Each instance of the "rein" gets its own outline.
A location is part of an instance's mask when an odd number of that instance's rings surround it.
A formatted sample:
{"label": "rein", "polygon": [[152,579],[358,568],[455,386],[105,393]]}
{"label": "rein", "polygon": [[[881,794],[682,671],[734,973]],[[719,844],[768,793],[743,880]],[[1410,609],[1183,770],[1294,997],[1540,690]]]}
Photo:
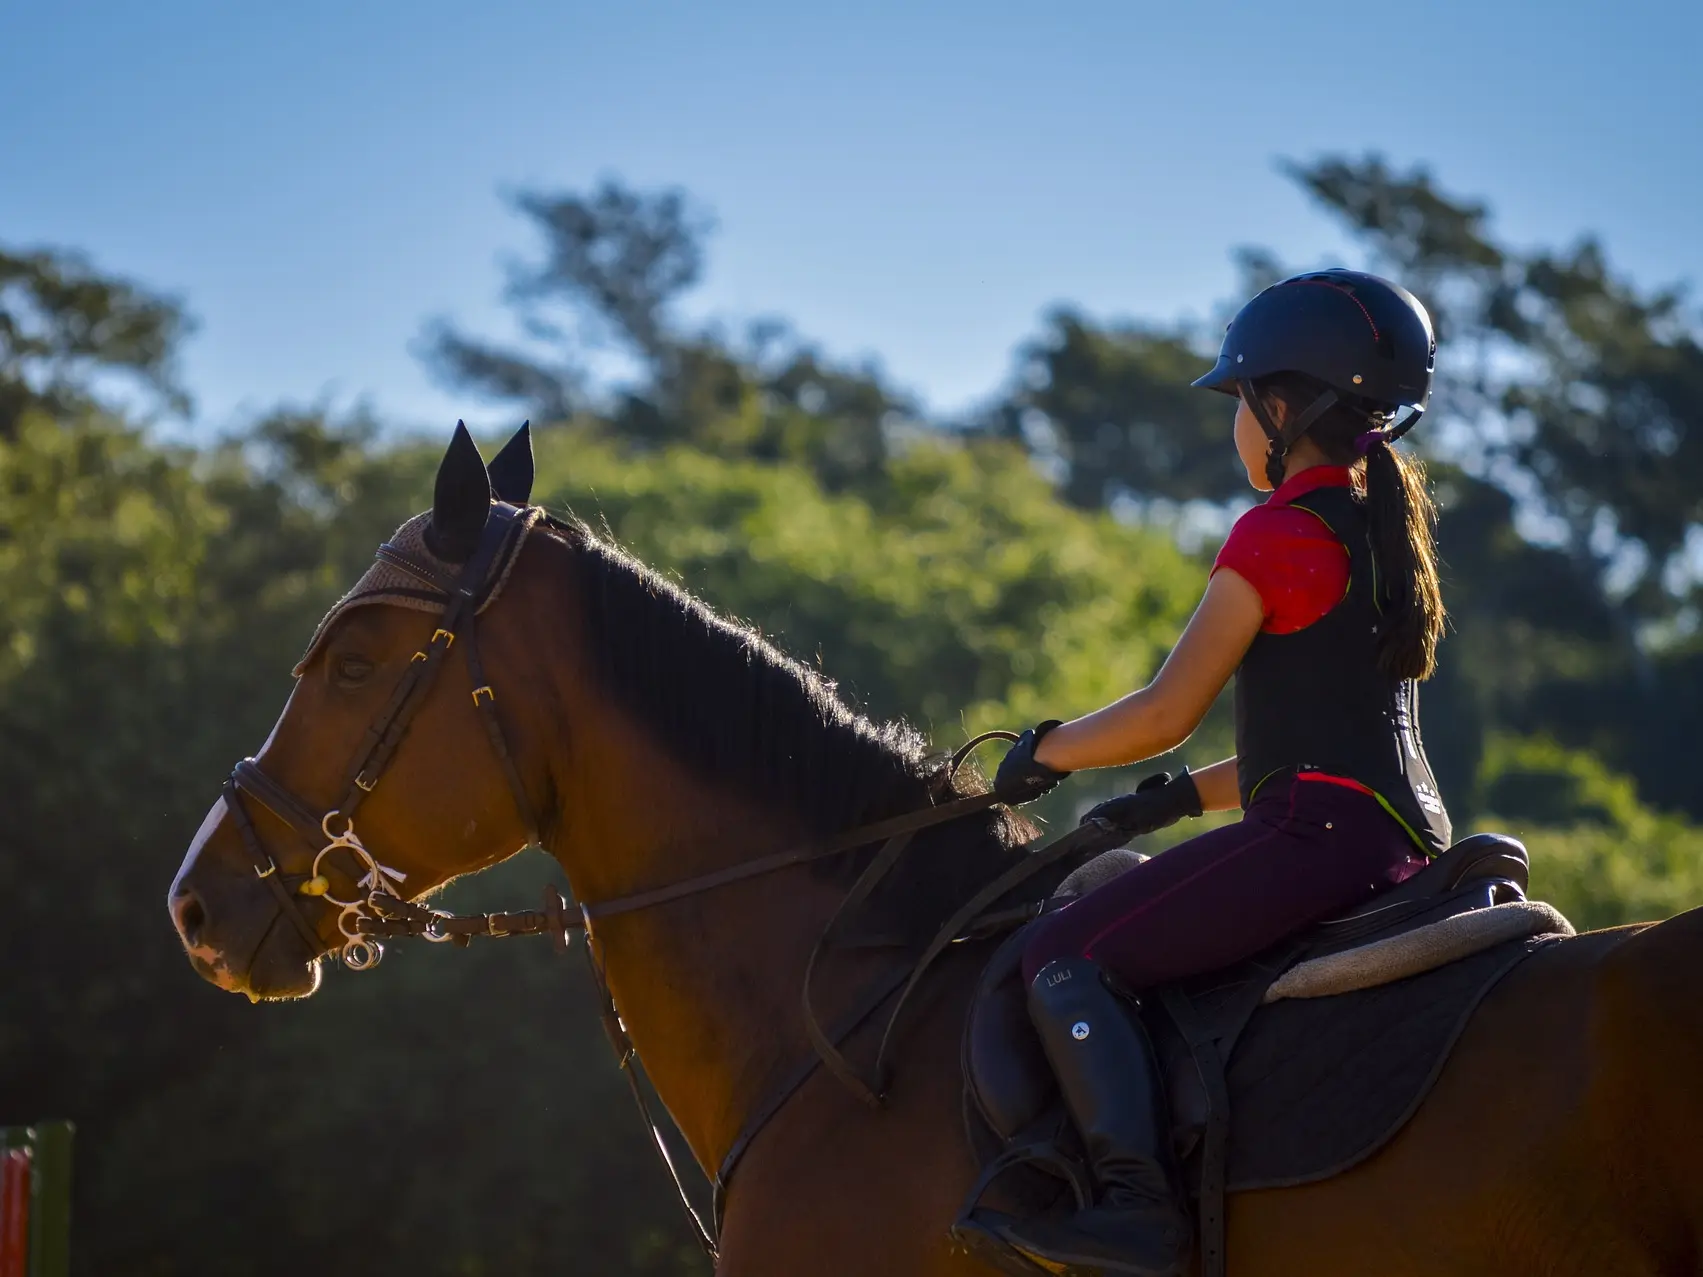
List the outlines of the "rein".
{"label": "rein", "polygon": [[[999,801],[990,793],[970,796],[854,828],[828,842],[807,844],[668,885],[596,903],[581,904],[577,913],[566,912],[554,886],[546,885],[546,903],[543,909],[502,913],[448,914],[406,901],[384,890],[373,891],[366,902],[377,915],[360,917],[356,925],[360,935],[386,939],[420,937],[435,941],[452,940],[465,946],[475,936],[504,937],[543,934],[566,940],[565,932],[585,928],[594,921],[661,905],[798,865],[854,851],[882,840],[892,843],[915,832],[987,810]],[[976,738],[962,753],[990,739],[1004,739],[1012,733],[990,732]]]}
{"label": "rein", "polygon": [[[803,985],[802,1019],[813,1050],[750,1114],[712,1177],[712,1222],[707,1225],[691,1202],[644,1091],[639,1061],[590,942],[585,947],[604,1027],[650,1135],[701,1244],[713,1263],[718,1257],[717,1237],[732,1173],[757,1135],[819,1067],[825,1067],[859,1099],[876,1108],[884,1106],[888,1076],[886,1057],[901,1014],[925,974],[952,943],[1021,923],[1037,911],[1032,905],[986,914],[1003,895],[1064,857],[1110,846],[1105,829],[1085,825],[1028,854],[978,891],[946,920],[913,964],[891,973],[863,996],[849,1014],[825,1030],[811,1002],[812,975],[841,918],[868,898],[899,861],[916,833],[988,810],[999,801],[992,792],[963,797],[862,825],[836,835],[670,884],[571,908],[554,885],[545,884],[541,909],[461,915],[440,912],[406,900],[396,890],[406,876],[378,861],[355,833],[354,812],[376,786],[453,648],[459,643],[473,678],[472,700],[534,844],[540,825],[510,750],[475,641],[476,613],[518,550],[527,525],[521,508],[494,501],[478,549],[452,580],[386,542],[377,557],[422,582],[445,601],[444,613],[427,646],[416,654],[346,770],[344,798],[321,816],[248,757],[236,763],[221,793],[257,875],[316,959],[331,952],[301,907],[300,898],[319,899],[339,910],[340,958],[353,971],[377,966],[386,940],[414,937],[466,946],[475,937],[548,935],[565,954],[571,934],[601,919],[652,908],[786,869],[881,844],[810,952]],[[316,850],[307,875],[285,874],[262,843],[245,800],[254,800]],[[860,1074],[839,1048],[894,995],[869,1077]],[[345,899],[333,896],[325,862],[339,851],[356,862],[358,895]],[[989,731],[968,741],[950,756],[941,779],[948,786],[973,750],[991,739],[1017,740],[1011,732]]]}

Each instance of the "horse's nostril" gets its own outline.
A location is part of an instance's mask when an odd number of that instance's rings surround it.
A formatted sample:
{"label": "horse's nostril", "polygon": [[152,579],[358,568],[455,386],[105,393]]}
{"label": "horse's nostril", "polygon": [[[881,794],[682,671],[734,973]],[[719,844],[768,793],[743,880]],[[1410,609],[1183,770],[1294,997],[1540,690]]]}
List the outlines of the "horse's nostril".
{"label": "horse's nostril", "polygon": [[206,920],[205,911],[199,899],[193,891],[186,890],[175,899],[173,910],[179,931],[185,943],[191,946],[198,944],[201,930]]}

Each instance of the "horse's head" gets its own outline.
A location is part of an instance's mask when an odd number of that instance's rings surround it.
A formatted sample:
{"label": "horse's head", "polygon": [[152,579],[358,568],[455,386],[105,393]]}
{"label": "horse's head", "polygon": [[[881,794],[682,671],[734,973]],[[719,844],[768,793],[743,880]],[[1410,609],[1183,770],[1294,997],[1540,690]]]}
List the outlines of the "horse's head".
{"label": "horse's head", "polygon": [[351,940],[355,912],[345,907],[379,884],[410,900],[456,876],[500,861],[536,837],[536,796],[549,788],[548,776],[523,774],[522,757],[540,758],[542,750],[510,750],[534,731],[541,716],[522,703],[498,706],[482,670],[516,656],[529,640],[525,608],[504,609],[500,623],[480,624],[479,610],[495,599],[536,511],[526,508],[532,477],[531,445],[524,427],[487,470],[465,429],[459,426],[438,473],[433,510],[406,523],[375,565],[325,619],[297,671],[297,682],[279,720],[254,760],[244,760],[204,820],[171,887],[168,907],[193,966],[217,986],[256,998],[305,996],[318,986],[319,957],[340,950],[359,964],[377,952]]}

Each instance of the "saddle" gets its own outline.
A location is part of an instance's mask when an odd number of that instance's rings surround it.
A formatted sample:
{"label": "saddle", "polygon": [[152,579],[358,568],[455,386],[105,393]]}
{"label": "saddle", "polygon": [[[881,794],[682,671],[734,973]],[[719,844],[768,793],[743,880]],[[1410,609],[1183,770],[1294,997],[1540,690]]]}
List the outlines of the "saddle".
{"label": "saddle", "polygon": [[[1547,905],[1527,901],[1528,856],[1522,843],[1500,834],[1476,834],[1456,844],[1400,885],[1245,962],[1144,994],[1144,1019],[1164,1066],[1175,1149],[1197,1200],[1204,1277],[1223,1272],[1223,1199],[1228,1190],[1306,1182],[1340,1172],[1393,1137],[1422,1098],[1471,1012],[1489,989],[1539,942],[1572,933],[1565,919]],[[1049,1067],[1029,1021],[1019,961],[1028,934],[1025,926],[1004,939],[985,967],[966,1019],[962,1050],[967,1130],[985,1168],[965,1210],[990,1192],[1025,1211],[1065,1210],[1091,1201],[1092,1185]],[[1065,878],[1042,912],[1060,907],[1144,859],[1126,848],[1103,853]],[[1328,1097],[1324,1106],[1297,1102],[1307,1094]],[[1238,1129],[1232,1142],[1229,1116],[1235,1099]],[[1302,1114],[1314,1129],[1295,1130]]]}

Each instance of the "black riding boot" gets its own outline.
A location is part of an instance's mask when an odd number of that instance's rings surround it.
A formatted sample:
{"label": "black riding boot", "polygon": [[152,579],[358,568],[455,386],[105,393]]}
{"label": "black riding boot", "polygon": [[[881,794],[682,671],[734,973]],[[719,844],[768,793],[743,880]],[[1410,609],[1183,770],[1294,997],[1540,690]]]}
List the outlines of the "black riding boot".
{"label": "black riding boot", "polygon": [[975,1224],[1037,1263],[1037,1271],[1081,1270],[1134,1277],[1176,1277],[1186,1271],[1193,1233],[1175,1181],[1161,1078],[1147,1034],[1129,1007],[1103,983],[1097,963],[1076,959],[1051,962],[1038,973],[1029,995],[1029,1011],[1089,1157],[1098,1196],[1093,1206],[1072,1216],[1022,1219],[979,1212]]}

